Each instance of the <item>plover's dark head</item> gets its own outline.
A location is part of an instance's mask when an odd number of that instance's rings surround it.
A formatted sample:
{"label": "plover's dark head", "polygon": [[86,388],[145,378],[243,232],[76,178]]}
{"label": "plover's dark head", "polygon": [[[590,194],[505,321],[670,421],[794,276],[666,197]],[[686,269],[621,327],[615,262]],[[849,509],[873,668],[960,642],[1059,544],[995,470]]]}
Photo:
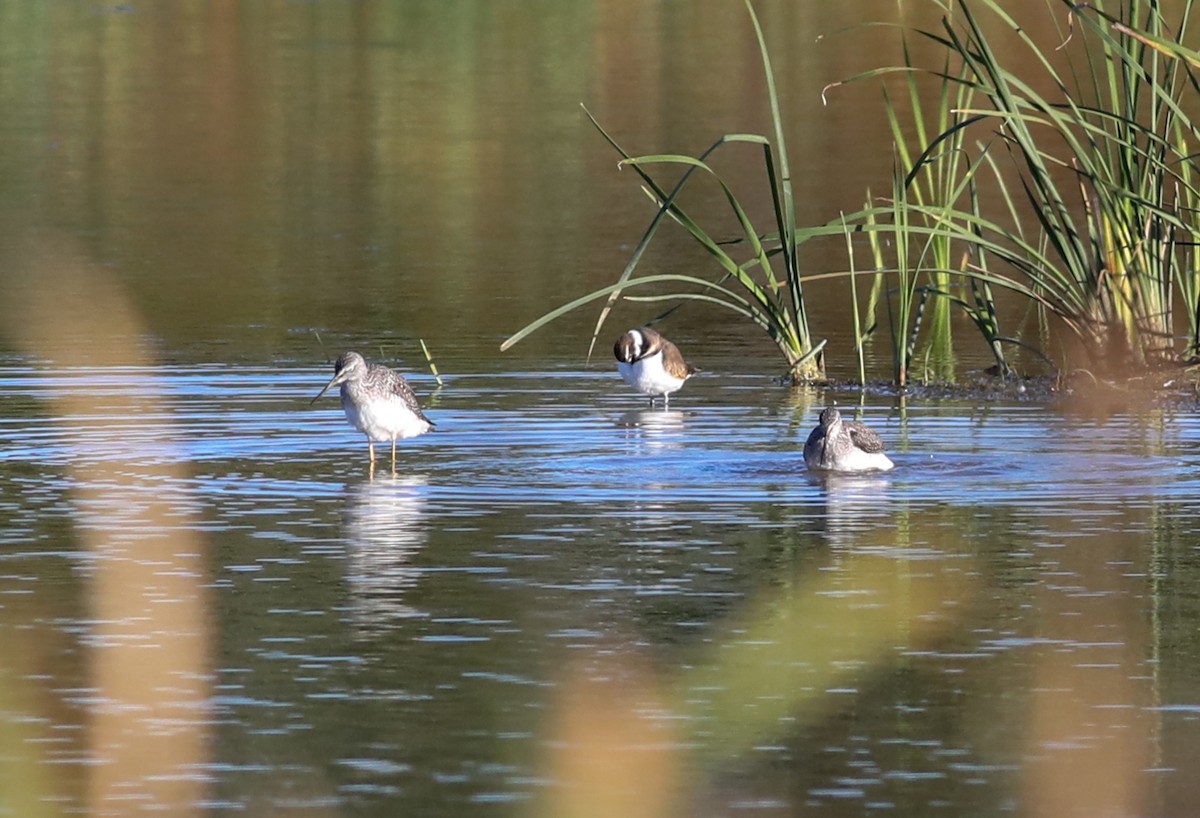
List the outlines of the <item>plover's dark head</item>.
{"label": "plover's dark head", "polygon": [[647,345],[646,337],[640,329],[632,329],[621,336],[614,345],[614,354],[617,361],[624,363],[634,363],[642,356]]}
{"label": "plover's dark head", "polygon": [[346,382],[356,380],[365,376],[367,372],[367,365],[365,360],[358,352],[348,351],[340,355],[334,363],[334,376],[310,403],[314,403],[331,388]]}

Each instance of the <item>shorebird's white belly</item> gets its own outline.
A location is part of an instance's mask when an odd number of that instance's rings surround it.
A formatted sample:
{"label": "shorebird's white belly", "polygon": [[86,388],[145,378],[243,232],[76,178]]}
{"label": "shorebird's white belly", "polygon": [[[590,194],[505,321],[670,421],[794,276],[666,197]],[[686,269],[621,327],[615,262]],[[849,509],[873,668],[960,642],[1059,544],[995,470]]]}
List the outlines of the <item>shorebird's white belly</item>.
{"label": "shorebird's white belly", "polygon": [[811,451],[806,447],[804,458],[807,466],[812,469],[845,472],[887,471],[893,468],[894,464],[886,454],[881,452],[870,453],[852,446],[835,454],[827,451],[823,453],[819,447]]}
{"label": "shorebird's white belly", "polygon": [[659,352],[632,363],[618,362],[618,370],[624,380],[634,388],[648,395],[657,396],[669,394],[679,390],[684,383],[684,379],[677,378],[667,373],[663,366],[663,353]]}
{"label": "shorebird's white belly", "polygon": [[376,442],[389,442],[395,439],[403,439],[418,436],[430,430],[430,424],[419,417],[401,400],[397,398],[371,400],[360,405],[351,402],[343,389],[342,396],[342,404],[347,418],[354,427]]}
{"label": "shorebird's white belly", "polygon": [[861,472],[866,471],[885,471],[894,468],[894,463],[883,452],[866,452],[853,446],[843,457],[838,458],[833,468],[839,471]]}

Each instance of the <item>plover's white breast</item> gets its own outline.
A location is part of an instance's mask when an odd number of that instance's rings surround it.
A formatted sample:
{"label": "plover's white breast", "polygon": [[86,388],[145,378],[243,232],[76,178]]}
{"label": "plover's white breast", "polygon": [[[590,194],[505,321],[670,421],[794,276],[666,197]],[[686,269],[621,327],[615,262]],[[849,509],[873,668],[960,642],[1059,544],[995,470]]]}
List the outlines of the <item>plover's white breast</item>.
{"label": "plover's white breast", "polygon": [[663,367],[663,353],[660,351],[631,363],[618,362],[618,370],[624,380],[634,388],[648,395],[660,396],[675,392],[683,386],[684,379],[671,376]]}

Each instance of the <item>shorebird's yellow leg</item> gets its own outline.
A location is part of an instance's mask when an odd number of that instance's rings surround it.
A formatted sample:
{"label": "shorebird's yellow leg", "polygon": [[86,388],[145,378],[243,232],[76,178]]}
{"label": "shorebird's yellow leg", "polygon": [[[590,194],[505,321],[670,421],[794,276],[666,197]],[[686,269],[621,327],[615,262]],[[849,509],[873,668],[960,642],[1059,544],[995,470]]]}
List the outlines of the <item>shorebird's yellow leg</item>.
{"label": "shorebird's yellow leg", "polygon": [[392,472],[394,476],[396,473],[396,438],[392,438]]}

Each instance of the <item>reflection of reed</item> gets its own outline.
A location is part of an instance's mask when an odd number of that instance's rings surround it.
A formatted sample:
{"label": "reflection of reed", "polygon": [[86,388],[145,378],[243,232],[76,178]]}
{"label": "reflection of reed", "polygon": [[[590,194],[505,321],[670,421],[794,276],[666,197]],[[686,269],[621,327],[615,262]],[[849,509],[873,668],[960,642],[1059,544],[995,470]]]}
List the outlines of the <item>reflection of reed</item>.
{"label": "reflection of reed", "polygon": [[1161,814],[1152,807],[1154,785],[1145,771],[1166,765],[1157,756],[1154,676],[1147,668],[1144,585],[1145,570],[1136,564],[1145,554],[1141,533],[1125,519],[1119,531],[1097,533],[1085,539],[1077,538],[1075,520],[1064,515],[1051,539],[1063,545],[1046,553],[1044,570],[1056,579],[1038,586],[1039,631],[1044,640],[1034,652],[1035,674],[1028,717],[1028,738],[1022,782],[1026,816],[1064,818],[1105,815],[1124,816]]}
{"label": "reflection of reed", "polygon": [[[673,675],[655,672],[641,657],[605,646],[588,658],[575,657],[557,686],[542,769],[555,784],[527,813],[536,816],[643,816],[653,818],[691,814],[726,814],[720,807],[697,811],[694,806],[716,789],[719,772],[730,763],[742,770],[754,747],[836,715],[845,703],[831,691],[854,683],[894,661],[897,649],[924,650],[957,625],[955,614],[971,596],[973,583],[957,566],[933,562],[920,575],[904,576],[890,555],[851,555],[834,570],[811,576],[798,574],[784,587],[765,589],[747,599],[728,624],[704,640]],[[701,771],[700,775],[684,782],[684,767]]]}
{"label": "reflection of reed", "polygon": [[[70,464],[73,504],[87,510],[89,524],[78,528],[83,547],[93,558],[88,590],[89,626],[87,653],[91,707],[87,727],[87,813],[97,815],[149,810],[181,817],[199,813],[206,785],[196,771],[205,767],[209,746],[211,660],[205,546],[190,522],[191,510],[162,492],[163,483],[181,484],[186,477],[177,457],[162,456],[173,448],[171,424],[162,420],[154,430],[138,429],[137,442],[111,458],[92,458],[77,445],[83,428],[99,421],[116,428],[148,415],[165,416],[167,412],[148,391],[110,393],[101,406],[90,393],[63,390],[52,395],[52,410],[76,445]],[[144,331],[105,269],[61,252],[61,236],[38,236],[30,248],[0,255],[6,275],[0,325],[20,350],[53,368],[151,367],[142,345]],[[48,804],[54,793],[24,793]],[[17,789],[40,784],[11,781]]]}
{"label": "reflection of reed", "polygon": [[367,634],[389,628],[399,619],[422,615],[405,600],[420,578],[420,570],[413,565],[413,559],[426,542],[424,487],[427,481],[421,476],[402,477],[383,477],[354,486],[346,508],[347,564],[345,579],[351,601],[351,623],[360,633]]}
{"label": "reflection of reed", "polygon": [[684,758],[680,752],[678,721],[665,717],[668,712],[661,680],[652,673],[647,657],[622,649],[615,644],[606,644],[589,662],[570,662],[556,688],[542,764],[547,778],[554,783],[524,814],[543,818],[570,816],[641,818],[663,818],[686,814],[680,809],[685,791]]}

